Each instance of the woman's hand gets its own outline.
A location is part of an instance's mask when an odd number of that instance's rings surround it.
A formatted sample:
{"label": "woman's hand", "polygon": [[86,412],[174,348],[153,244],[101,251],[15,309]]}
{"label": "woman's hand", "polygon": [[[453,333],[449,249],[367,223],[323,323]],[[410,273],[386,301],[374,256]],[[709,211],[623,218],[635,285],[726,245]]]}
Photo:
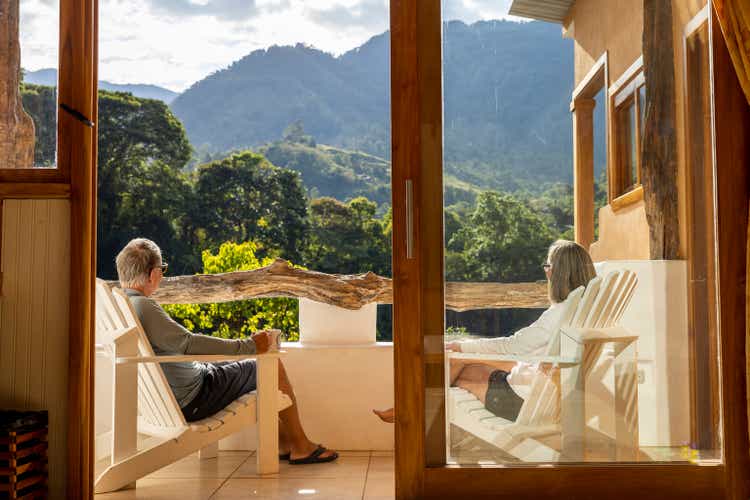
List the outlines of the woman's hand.
{"label": "woman's hand", "polygon": [[447,343],[445,347],[447,351],[458,352],[462,352],[461,346],[461,342],[454,342],[456,341]]}

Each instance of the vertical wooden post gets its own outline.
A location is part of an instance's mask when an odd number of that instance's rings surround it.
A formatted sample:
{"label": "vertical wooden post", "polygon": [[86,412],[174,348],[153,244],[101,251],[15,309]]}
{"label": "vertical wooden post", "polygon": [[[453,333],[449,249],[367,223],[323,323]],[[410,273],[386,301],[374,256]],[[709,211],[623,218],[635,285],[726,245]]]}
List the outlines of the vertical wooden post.
{"label": "vertical wooden post", "polygon": [[593,98],[578,98],[573,102],[574,166],[574,226],[576,242],[587,249],[594,241],[594,125],[593,112],[596,102]]}
{"label": "vertical wooden post", "polygon": [[[70,173],[71,209],[71,255],[69,352],[68,429],[67,498],[93,498],[94,450],[94,296],[96,261],[96,126],[90,127],[69,113],[61,111],[58,115],[58,168],[63,174]],[[60,102],[77,111],[93,122],[97,122],[97,0],[60,0],[60,34],[58,98]]]}
{"label": "vertical wooden post", "polygon": [[644,193],[645,209],[650,231],[650,259],[679,259],[679,224],[677,210],[677,155],[675,105],[676,86],[674,68],[673,29],[672,2],[661,0],[644,0],[643,57],[643,64],[646,87],[645,125],[641,143],[641,174]]}
{"label": "vertical wooden post", "polygon": [[258,375],[257,406],[256,410],[257,418],[257,470],[259,474],[273,474],[279,472],[278,423],[278,356],[265,354],[258,357],[257,361]]}

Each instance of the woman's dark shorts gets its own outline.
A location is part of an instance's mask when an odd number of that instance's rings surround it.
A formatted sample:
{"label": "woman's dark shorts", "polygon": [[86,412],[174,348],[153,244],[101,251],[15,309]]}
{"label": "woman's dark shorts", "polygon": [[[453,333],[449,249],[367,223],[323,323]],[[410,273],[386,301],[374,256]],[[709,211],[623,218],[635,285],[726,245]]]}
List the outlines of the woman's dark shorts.
{"label": "woman's dark shorts", "polygon": [[243,395],[255,390],[257,386],[257,375],[256,364],[254,360],[242,360],[237,362],[217,363],[207,363],[208,371],[204,376],[203,384],[196,397],[181,410],[187,422],[191,422],[212,416],[223,409],[233,401]]}
{"label": "woman's dark shorts", "polygon": [[524,400],[515,393],[507,380],[508,372],[501,370],[495,370],[490,375],[486,394],[485,407],[486,409],[497,416],[510,421],[515,421],[519,413]]}

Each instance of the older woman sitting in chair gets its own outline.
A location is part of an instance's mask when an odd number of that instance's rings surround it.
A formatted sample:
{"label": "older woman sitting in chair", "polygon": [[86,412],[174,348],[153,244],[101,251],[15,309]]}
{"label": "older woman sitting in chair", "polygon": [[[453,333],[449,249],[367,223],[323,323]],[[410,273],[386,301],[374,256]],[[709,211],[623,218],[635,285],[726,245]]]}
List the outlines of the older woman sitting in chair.
{"label": "older woman sitting in chair", "polygon": [[[586,286],[596,275],[592,260],[584,248],[572,241],[558,240],[550,246],[544,269],[548,281],[550,306],[534,323],[510,336],[448,343],[446,347],[448,351],[502,354],[542,354],[561,319],[562,310],[560,306],[571,292],[581,286]],[[486,409],[497,416],[513,421],[517,418],[524,400],[529,394],[531,381],[538,367],[524,363],[505,363],[501,366],[474,362],[454,362],[450,365],[450,384],[464,389],[472,393],[484,404]],[[394,408],[381,411],[373,410],[384,422],[393,423],[395,419]]]}

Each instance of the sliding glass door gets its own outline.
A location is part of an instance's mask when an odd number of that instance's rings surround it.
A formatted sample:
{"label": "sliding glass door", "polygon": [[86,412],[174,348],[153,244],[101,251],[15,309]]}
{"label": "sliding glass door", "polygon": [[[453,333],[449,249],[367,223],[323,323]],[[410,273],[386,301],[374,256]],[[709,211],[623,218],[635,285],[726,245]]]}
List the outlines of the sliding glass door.
{"label": "sliding glass door", "polygon": [[[746,422],[730,416],[735,405],[745,408],[736,379],[724,379],[729,370],[743,370],[744,357],[731,346],[741,346],[745,321],[724,319],[737,297],[723,294],[744,278],[744,260],[721,252],[728,240],[717,236],[717,218],[739,193],[722,190],[722,163],[715,159],[711,116],[718,116],[709,88],[718,68],[710,67],[711,54],[725,49],[707,7],[675,5],[672,10],[647,2],[630,5],[627,23],[617,11],[580,1],[558,25],[518,18],[539,11],[469,7],[455,0],[392,3],[394,334],[396,377],[396,497],[463,497],[477,494],[566,497],[685,494],[695,498],[736,497],[745,486]],[[667,27],[685,34],[673,48],[674,73],[657,69],[668,52],[652,44],[664,39]],[[671,219],[662,236],[655,236],[655,213]],[[665,158],[652,153],[666,144],[672,156]],[[675,129],[671,138],[659,132],[666,122]],[[629,178],[615,193],[611,180]],[[665,180],[672,183],[673,200],[663,190]],[[670,177],[658,172],[662,168],[675,168]]]}

